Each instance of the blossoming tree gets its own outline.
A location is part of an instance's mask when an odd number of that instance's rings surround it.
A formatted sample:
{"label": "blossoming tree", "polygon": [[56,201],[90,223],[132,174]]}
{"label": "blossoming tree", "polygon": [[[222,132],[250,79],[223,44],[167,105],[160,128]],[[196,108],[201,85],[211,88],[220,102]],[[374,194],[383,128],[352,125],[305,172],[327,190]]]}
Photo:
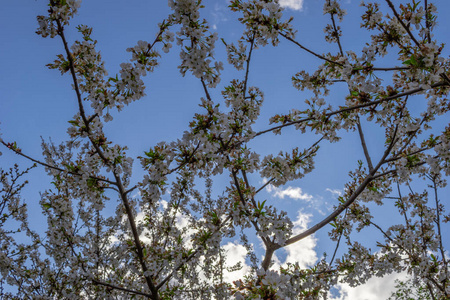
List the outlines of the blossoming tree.
{"label": "blossoming tree", "polygon": [[[412,282],[400,283],[395,297],[402,299],[413,283],[420,286],[419,294],[430,299],[450,299],[450,275],[443,233],[450,219],[441,192],[450,173],[450,126],[448,122],[449,60],[443,56],[444,45],[432,36],[436,25],[436,6],[429,1],[405,1],[401,5],[388,0],[362,4],[361,26],[372,37],[360,52],[345,51],[341,41],[342,31],[339,24],[347,14],[336,0],[323,0],[324,12],[330,21],[325,26],[325,38],[332,46],[329,53],[320,53],[307,47],[296,35],[291,19],[284,19],[282,6],[275,0],[231,0],[228,6],[245,28],[237,41],[221,40],[226,47],[229,67],[244,71],[242,76],[222,86],[220,98],[211,92],[218,88],[224,66],[213,57],[218,36],[201,16],[202,0],[168,0],[172,13],[158,25],[159,32],[153,40],[140,42],[126,50],[132,55],[117,75],[109,76],[92,36],[93,29],[85,25],[78,25],[79,39],[69,46],[66,30],[80,7],[80,0],[49,0],[48,16],[37,16],[39,36],[60,39],[62,52],[48,67],[70,77],[79,108],[68,127],[69,140],[59,145],[42,142],[44,159],[31,156],[14,141],[0,140],[8,149],[44,168],[52,180],[53,187],[41,193],[40,206],[49,223],[45,235],[38,233],[28,219],[27,208],[20,195],[28,169],[1,170],[0,247],[1,295],[6,299],[107,299],[111,298],[166,299],[324,299],[339,281],[359,286],[373,276],[382,276],[394,272],[408,272]],[[200,105],[204,112],[196,114],[182,137],[175,141],[161,142],[136,158],[146,175],[137,183],[132,180],[133,158],[127,154],[127,147],[111,140],[103,131],[104,124],[113,120],[110,111],[122,109],[145,96],[144,75],[155,71],[161,56],[170,51],[180,51],[179,72],[197,77],[204,90]],[[315,158],[324,142],[339,143],[341,130],[358,133],[366,161],[355,161],[355,168],[329,215],[303,232],[293,233],[293,221],[279,207],[260,198],[260,192],[270,185],[277,187],[301,178],[314,169]],[[274,47],[287,42],[321,60],[313,73],[300,70],[292,76],[292,83],[299,91],[310,90],[313,96],[291,111],[273,116],[267,130],[254,130],[264,98],[263,89],[249,85],[253,53],[263,47]],[[305,268],[296,263],[273,267],[275,252],[308,237],[330,224],[333,229],[328,233],[336,245],[312,267]],[[301,133],[312,131],[318,140],[305,148],[286,149],[278,154],[261,156],[251,146],[252,141],[262,136],[281,134],[290,127]],[[239,269],[240,265],[226,268],[227,254],[221,244],[237,234],[248,253],[249,275],[231,282],[224,281],[224,272]],[[384,129],[385,139],[382,153],[372,153],[366,145],[363,124]],[[369,208],[372,203],[383,205],[386,201],[395,202],[399,217],[381,225]],[[354,236],[354,231],[377,230],[383,237],[374,253]],[[213,192],[213,179],[225,175],[229,177],[229,185],[220,193]],[[263,246],[263,257],[259,258],[248,234],[259,238]],[[416,96],[427,101],[426,110],[417,112],[411,99]],[[120,199],[114,214],[105,214],[105,207],[111,204],[111,199]],[[336,99],[333,92],[334,86],[345,86],[346,96]],[[418,189],[414,182],[424,180],[430,185],[424,189]],[[430,133],[434,123],[445,126]],[[338,257],[338,247],[344,254]]]}

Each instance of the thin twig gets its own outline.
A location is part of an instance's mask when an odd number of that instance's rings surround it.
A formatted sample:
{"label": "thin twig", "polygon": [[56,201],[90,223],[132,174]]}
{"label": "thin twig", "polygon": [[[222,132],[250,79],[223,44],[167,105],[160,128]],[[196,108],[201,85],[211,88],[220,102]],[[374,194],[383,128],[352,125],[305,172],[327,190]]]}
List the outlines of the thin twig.
{"label": "thin twig", "polygon": [[[378,100],[345,108],[327,113],[323,116],[329,117],[338,114],[354,110],[356,109],[368,107],[374,105],[405,96],[411,95],[425,90],[422,88],[416,88],[405,92],[394,95]],[[270,128],[256,133],[255,136],[258,136],[263,134],[269,132],[289,126],[313,120],[315,119],[312,117],[308,117],[295,121],[287,122],[287,123]],[[431,85],[431,88],[433,88],[450,85],[445,82],[446,81],[441,81],[441,82]]]}
{"label": "thin twig", "polygon": [[153,297],[151,296],[153,295],[142,292],[125,288],[111,284],[99,281],[100,280],[92,279],[92,282],[97,285],[100,285],[108,287],[112,289],[120,290],[128,293],[145,296],[145,297],[149,298]]}
{"label": "thin twig", "polygon": [[332,64],[337,64],[335,65],[343,66],[343,64],[338,62],[333,61],[317,53],[316,53],[300,44],[300,43],[294,40],[294,39],[287,35],[283,33],[280,33],[281,36],[292,42],[302,49],[319,58],[328,62]]}
{"label": "thin twig", "polygon": [[[247,189],[251,190],[251,185],[250,187],[249,181],[247,177],[246,173],[244,169],[241,169],[241,173],[244,179],[244,181],[246,185]],[[251,198],[252,204],[255,206],[253,207],[257,207],[257,204],[254,198],[254,195],[252,195]]]}
{"label": "thin twig", "polygon": [[[77,176],[83,176],[83,174],[79,174],[74,172],[62,169],[58,167],[54,166],[48,164],[33,158],[25,154],[21,151],[19,151],[13,148],[8,146],[8,144],[3,141],[0,142],[9,149],[15,152],[16,154],[28,159],[29,160],[45,167],[56,170],[61,172],[66,173]],[[88,177],[99,181],[105,182],[112,185],[116,185],[116,183],[110,180],[90,175]]]}
{"label": "thin twig", "polygon": [[[342,236],[344,231],[342,230],[339,235],[339,237],[333,254],[329,264],[331,266],[334,260],[338,250]],[[344,214],[344,220],[347,214],[347,209]]]}
{"label": "thin twig", "polygon": [[[411,54],[411,51],[401,43],[400,44],[399,38],[394,38],[393,42],[394,41],[397,44],[399,48],[404,50],[405,52],[406,53]],[[382,24],[377,23],[376,26],[377,24],[379,28],[386,36],[390,36],[390,33],[386,31],[386,30],[382,25]]]}
{"label": "thin twig", "polygon": [[402,198],[402,195],[400,187],[400,184],[397,180],[397,187],[399,198],[399,200],[402,204],[401,208],[402,212],[400,213],[404,216],[405,222],[405,223],[408,227],[408,228],[410,227],[410,223],[407,216],[406,212],[406,208],[404,206],[404,202]]}
{"label": "thin twig", "polygon": [[[334,17],[334,13],[330,13],[330,15],[332,22],[335,35],[338,45],[340,52],[341,55],[344,56],[344,54],[342,46],[340,41],[339,32],[338,32]],[[328,5],[330,5],[330,0],[328,0]]]}
{"label": "thin twig", "polygon": [[254,47],[254,38],[255,40],[254,33],[250,41],[250,47],[248,57],[246,61],[246,71],[244,80],[244,84],[243,95],[245,99],[249,74],[249,70],[251,58]]}
{"label": "thin twig", "polygon": [[257,190],[256,190],[255,194],[259,193],[261,190],[262,190],[268,185],[276,179],[274,178],[269,179],[266,183],[265,183]]}
{"label": "thin twig", "polygon": [[[165,283],[169,281],[178,270],[188,262],[201,250],[201,246],[199,246],[196,250],[192,251],[194,252],[186,258],[175,267],[169,275],[158,284],[156,288],[159,290]],[[216,230],[211,236],[212,237],[216,233],[222,228],[224,227],[229,220],[231,220],[231,216],[228,216],[220,225]]]}

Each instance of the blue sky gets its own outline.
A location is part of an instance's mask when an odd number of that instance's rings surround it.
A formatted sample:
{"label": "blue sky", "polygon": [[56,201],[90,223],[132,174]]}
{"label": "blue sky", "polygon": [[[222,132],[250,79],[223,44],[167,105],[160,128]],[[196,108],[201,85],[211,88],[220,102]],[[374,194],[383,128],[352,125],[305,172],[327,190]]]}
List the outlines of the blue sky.
{"label": "blue sky", "polygon": [[[34,33],[37,27],[36,15],[47,13],[46,1],[18,0],[4,3],[0,12],[0,23],[2,34],[0,65],[0,133],[6,142],[16,141],[23,152],[37,158],[42,158],[40,147],[41,137],[48,141],[50,136],[56,144],[67,139],[67,123],[77,111],[75,95],[70,87],[70,77],[44,67],[64,50],[59,39],[43,39]],[[200,111],[198,105],[200,97],[204,96],[200,81],[192,76],[181,77],[177,69],[180,61],[175,44],[169,54],[163,56],[156,71],[145,78],[147,96],[125,108],[120,114],[113,113],[114,121],[106,124],[105,131],[112,141],[130,147],[129,154],[134,158],[160,141],[171,141],[180,138],[195,113]],[[83,2],[78,14],[72,21],[72,26],[66,31],[70,43],[79,37],[74,29],[77,24],[85,24],[94,28],[92,37],[98,40],[97,48],[101,53],[111,76],[119,70],[119,63],[129,60],[129,54],[125,49],[135,45],[138,40],[153,40],[158,29],[156,25],[170,12],[165,1],[132,0],[126,1],[97,0]],[[316,160],[316,170],[301,180],[295,181],[280,189],[267,190],[263,196],[280,209],[287,210],[292,219],[296,221],[299,211],[312,216],[306,218],[311,225],[329,212],[336,200],[336,192],[342,189],[348,178],[347,173],[356,167],[356,158],[363,159],[363,153],[356,133],[342,133],[343,139],[340,143],[330,145],[325,142]],[[260,120],[255,126],[256,131],[268,128],[268,120],[273,114],[286,113],[289,109],[305,107],[303,100],[312,95],[305,92],[299,92],[292,87],[290,76],[301,70],[313,71],[320,61],[283,40],[278,48],[268,46],[260,49],[254,53],[249,84],[260,87],[266,95]],[[329,20],[322,12],[323,1],[303,0],[300,10],[286,9],[285,17],[294,16],[293,26],[298,29],[297,39],[305,45],[318,52],[337,51],[336,45],[327,44],[323,38],[323,28]],[[243,28],[236,20],[238,16],[229,12],[226,0],[207,0],[203,15],[209,21],[212,28],[228,42],[237,41]],[[256,139],[250,144],[262,154],[276,153],[294,146],[306,147],[319,138],[312,134],[303,134],[287,128],[286,133],[278,137],[270,133]],[[370,37],[359,28],[359,20],[354,17],[360,15],[359,1],[341,1],[349,14],[342,25],[344,34],[342,42],[345,50],[357,51]],[[39,192],[48,187],[50,179],[44,177],[44,170],[37,168],[27,178],[31,182],[24,194],[31,209],[38,209]],[[323,251],[330,248],[326,227],[308,242],[319,258]],[[244,74],[225,64],[221,85],[211,94],[216,101],[221,102],[220,92],[222,87],[234,78],[242,78]],[[383,132],[371,127],[367,138],[368,146],[375,154],[383,145]],[[438,35],[444,36],[450,25],[443,17],[450,7],[449,1],[436,1],[440,14]],[[3,154],[0,158],[0,166],[7,167],[16,161],[26,167],[31,163],[1,148]],[[225,49],[220,40],[216,45],[216,58],[225,62]],[[343,96],[346,90],[344,86],[336,91],[336,106],[344,101]],[[135,161],[135,180],[139,179],[139,162]],[[254,184],[262,183],[261,178],[253,177]],[[34,220],[40,220],[40,214],[30,214]],[[298,8],[293,1],[291,7]],[[356,299],[348,295],[346,299]]]}

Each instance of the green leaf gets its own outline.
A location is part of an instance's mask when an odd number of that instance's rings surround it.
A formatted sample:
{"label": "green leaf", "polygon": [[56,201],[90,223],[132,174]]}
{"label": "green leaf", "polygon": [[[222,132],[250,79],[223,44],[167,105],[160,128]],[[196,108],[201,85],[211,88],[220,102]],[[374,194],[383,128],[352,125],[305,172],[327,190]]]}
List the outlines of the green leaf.
{"label": "green leaf", "polygon": [[374,192],[378,192],[378,189],[375,187],[368,187],[369,190]]}
{"label": "green leaf", "polygon": [[411,64],[414,66],[418,66],[418,63],[414,55],[412,55],[410,61],[411,59]]}
{"label": "green leaf", "polygon": [[265,204],[267,200],[264,200],[261,204],[258,200],[258,206],[259,210],[262,210],[264,208],[264,204]]}
{"label": "green leaf", "polygon": [[417,60],[414,55],[412,55],[409,60],[404,61],[403,64],[410,66],[414,66],[415,67],[419,66],[419,64]]}

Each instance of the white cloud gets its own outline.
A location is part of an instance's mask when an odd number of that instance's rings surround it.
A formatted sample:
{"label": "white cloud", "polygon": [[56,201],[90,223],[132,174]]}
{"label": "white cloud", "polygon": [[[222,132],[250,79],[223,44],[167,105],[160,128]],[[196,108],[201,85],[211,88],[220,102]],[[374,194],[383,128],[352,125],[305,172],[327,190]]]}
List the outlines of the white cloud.
{"label": "white cloud", "polygon": [[[329,294],[328,300],[370,300],[387,299],[395,291],[396,279],[405,280],[408,278],[406,273],[393,273],[380,278],[374,277],[368,280],[365,284],[355,287],[351,287],[345,283],[338,283],[335,287],[337,290],[338,294],[333,296]],[[286,258],[282,261],[274,254],[274,264],[271,269],[275,270],[279,270],[280,266],[284,266],[288,263],[293,263],[298,262],[301,268],[307,268],[312,266],[317,262],[318,258],[315,248],[317,245],[317,239],[313,236],[309,236],[296,243],[285,247],[286,254]],[[240,270],[229,272],[225,269],[224,276],[224,281],[231,283],[236,280],[242,279],[251,272],[251,267],[246,264],[246,258],[247,250],[237,241],[226,243],[221,247],[227,251],[226,266],[230,267],[234,266],[240,262],[242,267]],[[312,216],[299,211],[296,220],[294,221],[293,234],[299,234],[307,229]],[[284,192],[291,190],[300,190],[299,194],[302,194],[301,189],[289,187],[284,190],[272,186],[271,189],[277,191],[280,195],[285,195],[292,198],[293,192]],[[188,225],[188,219],[181,214],[177,214],[176,219],[176,225],[182,228]],[[136,217],[137,222],[143,221],[143,213],[138,213]],[[161,201],[162,207],[167,206],[167,202]],[[148,242],[146,237],[140,236],[144,242]],[[332,193],[337,190],[326,189]],[[113,242],[117,241],[117,238],[113,237]],[[187,235],[192,233],[189,229]],[[201,276],[204,280],[204,276]]]}
{"label": "white cloud", "polygon": [[[310,267],[316,263],[318,258],[315,249],[317,242],[317,238],[311,236],[291,245],[284,247],[287,255],[283,262],[275,255],[273,256],[274,262],[273,266],[270,268],[273,270],[279,270],[280,266],[285,266],[288,262],[291,263],[298,262],[301,267],[304,268]],[[226,266],[229,267],[233,266],[240,262],[242,267],[240,270],[232,272],[225,271],[224,276],[225,281],[230,282],[234,281],[238,279],[243,279],[245,275],[249,274],[251,270],[250,266],[246,264],[246,259],[247,251],[244,246],[238,243],[238,241],[233,241],[221,247],[227,251]],[[294,221],[293,234],[298,234],[307,229],[310,221],[311,215],[299,212],[296,220]]]}
{"label": "white cloud", "polygon": [[373,277],[364,284],[356,287],[350,287],[348,284],[340,283],[336,286],[338,288],[340,295],[336,297],[330,297],[329,300],[369,300],[388,299],[391,295],[394,290],[395,292],[396,279],[403,280],[407,279],[407,273],[393,273],[382,277]]}
{"label": "white cloud", "polygon": [[303,200],[309,202],[313,199],[313,196],[303,192],[301,188],[299,187],[295,187],[289,186],[285,189],[271,185],[268,185],[266,188],[269,193],[272,193],[273,196],[283,199],[286,197],[297,200]]}
{"label": "white cloud", "polygon": [[[287,255],[283,262],[274,254],[274,263],[272,267],[273,270],[279,270],[280,266],[284,266],[288,263],[293,263],[297,262],[301,268],[307,268],[312,266],[318,261],[317,253],[315,250],[317,243],[317,239],[313,236],[309,236],[295,243],[288,246],[284,247]],[[306,230],[310,221],[311,215],[300,212],[299,211],[297,219],[292,223],[294,224],[293,231],[294,235],[298,234]]]}
{"label": "white cloud", "polygon": [[289,8],[293,10],[302,10],[303,8],[303,0],[279,0],[280,7],[281,6],[285,8]]}
{"label": "white cloud", "polygon": [[[291,263],[298,262],[301,267],[304,268],[309,267],[315,264],[318,258],[315,249],[317,243],[317,239],[311,235],[298,242],[288,246],[285,249],[287,253],[285,264],[289,262]],[[308,224],[310,221],[311,215],[300,212],[299,211],[297,219],[292,223],[294,224],[293,231],[293,235],[299,234],[307,229],[308,229]]]}
{"label": "white cloud", "polygon": [[338,197],[338,196],[342,196],[343,192],[342,191],[338,189],[334,189],[326,188],[326,191],[330,192],[333,196]]}
{"label": "white cloud", "polygon": [[227,251],[226,264],[227,267],[231,267],[237,265],[235,264],[241,263],[242,268],[239,270],[233,272],[229,272],[225,269],[224,276],[224,280],[230,283],[236,280],[245,278],[244,276],[249,274],[251,270],[250,266],[247,265],[245,261],[247,253],[247,251],[244,246],[240,245],[236,240],[234,243],[231,242],[221,247]]}
{"label": "white cloud", "polygon": [[226,17],[226,13],[228,13],[228,10],[229,0],[228,0],[224,2],[226,3],[226,5],[218,4],[220,3],[215,3],[214,8],[211,12],[212,18],[212,28],[213,30],[217,30],[219,23],[224,22],[225,22],[229,19]]}

